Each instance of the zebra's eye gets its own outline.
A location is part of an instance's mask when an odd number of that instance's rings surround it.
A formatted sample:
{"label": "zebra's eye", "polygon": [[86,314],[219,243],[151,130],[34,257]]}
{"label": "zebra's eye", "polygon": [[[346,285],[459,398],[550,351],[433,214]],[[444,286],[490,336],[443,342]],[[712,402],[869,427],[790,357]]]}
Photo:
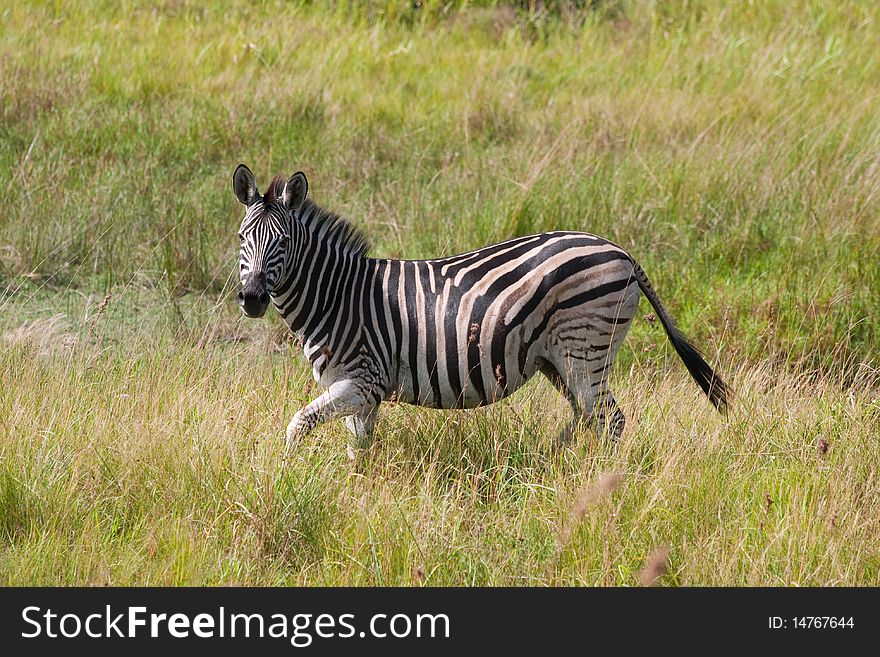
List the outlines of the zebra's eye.
{"label": "zebra's eye", "polygon": [[286,248],[289,243],[290,239],[288,235],[282,235],[279,239],[279,244],[282,248]]}
{"label": "zebra's eye", "polygon": [[240,242],[244,242],[245,237],[244,237],[243,233],[239,232],[238,234],[238,238]]}

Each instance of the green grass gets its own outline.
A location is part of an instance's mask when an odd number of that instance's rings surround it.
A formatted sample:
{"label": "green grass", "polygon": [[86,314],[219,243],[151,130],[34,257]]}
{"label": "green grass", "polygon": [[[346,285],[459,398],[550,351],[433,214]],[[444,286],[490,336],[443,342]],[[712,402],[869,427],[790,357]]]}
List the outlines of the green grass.
{"label": "green grass", "polygon": [[[868,2],[602,2],[582,13],[559,1],[541,13],[503,2],[370,2],[349,13],[352,4],[214,2],[119,3],[0,2],[0,536],[0,582],[11,584],[634,584],[653,553],[668,546],[670,564],[661,584],[880,584],[880,454],[880,117],[880,11]],[[443,256],[519,234],[558,228],[587,230],[616,240],[640,261],[668,308],[739,393],[730,418],[718,417],[693,385],[656,323],[637,321],[619,360],[613,388],[630,420],[617,450],[584,434],[571,448],[556,450],[550,439],[566,419],[567,406],[543,380],[488,410],[456,413],[383,405],[374,446],[351,462],[343,424],[324,426],[285,458],[281,435],[292,414],[317,392],[310,374],[276,319],[244,322],[234,306],[240,209],[231,192],[231,173],[240,161],[252,166],[263,188],[272,174],[305,170],[314,199],[362,226],[378,256]],[[614,490],[600,483],[607,474],[624,475]]]}

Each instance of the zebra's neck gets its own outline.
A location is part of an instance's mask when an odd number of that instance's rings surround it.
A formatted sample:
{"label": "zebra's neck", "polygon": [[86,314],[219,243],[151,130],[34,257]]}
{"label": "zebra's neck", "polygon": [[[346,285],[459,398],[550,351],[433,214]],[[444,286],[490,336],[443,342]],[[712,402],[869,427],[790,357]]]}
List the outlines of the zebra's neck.
{"label": "zebra's neck", "polygon": [[293,254],[291,265],[282,282],[272,294],[273,301],[290,329],[306,349],[306,355],[314,362],[311,351],[320,350],[338,351],[338,346],[360,317],[360,304],[365,286],[370,279],[371,260],[360,254],[344,250],[312,234],[308,234],[299,251]]}

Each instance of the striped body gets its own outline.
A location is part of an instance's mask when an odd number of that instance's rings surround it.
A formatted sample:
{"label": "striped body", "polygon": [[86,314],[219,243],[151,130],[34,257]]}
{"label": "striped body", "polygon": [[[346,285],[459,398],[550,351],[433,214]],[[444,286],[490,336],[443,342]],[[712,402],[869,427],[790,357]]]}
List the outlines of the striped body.
{"label": "striped body", "polygon": [[[438,408],[468,408],[489,404],[512,393],[538,371],[544,359],[564,369],[567,359],[589,364],[589,372],[602,377],[609,348],[619,342],[636,309],[639,294],[630,257],[617,246],[589,234],[558,232],[525,237],[446,259],[397,261],[349,256],[322,271],[314,287],[318,298],[308,299],[310,275],[320,270],[314,263],[303,266],[273,296],[274,303],[295,334],[302,339],[317,381],[324,386],[360,365],[368,368],[379,397]],[[310,250],[317,262],[329,257],[319,249]]]}
{"label": "striped body", "polygon": [[238,195],[249,207],[242,226],[241,273],[245,313],[258,317],[266,308],[257,301],[267,296],[302,344],[317,381],[327,391],[296,415],[287,430],[290,440],[333,416],[347,416],[349,428],[359,437],[371,434],[379,404],[386,399],[439,408],[470,408],[490,404],[514,392],[538,372],[544,373],[569,401],[575,414],[566,436],[582,421],[595,422],[600,432],[619,437],[625,420],[607,386],[608,371],[637,310],[640,290],[648,297],[685,365],[716,406],[725,408],[728,390],[674,326],[638,264],[617,245],[588,233],[557,231],[517,238],[464,254],[433,260],[391,260],[366,257],[367,242],[350,224],[305,199],[305,176],[300,181],[275,179],[266,197]]}

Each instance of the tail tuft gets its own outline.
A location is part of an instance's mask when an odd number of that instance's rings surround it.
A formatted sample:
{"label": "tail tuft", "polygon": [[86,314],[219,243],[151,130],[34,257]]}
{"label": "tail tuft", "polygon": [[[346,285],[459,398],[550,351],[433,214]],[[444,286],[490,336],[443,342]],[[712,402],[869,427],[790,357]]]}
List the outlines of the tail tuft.
{"label": "tail tuft", "polygon": [[698,350],[685,339],[675,326],[671,325],[666,331],[673,345],[692,377],[708,397],[711,403],[721,412],[727,414],[731,392],[727,385],[712,369],[706,362]]}
{"label": "tail tuft", "polygon": [[706,362],[698,350],[692,345],[677,328],[671,317],[665,310],[642,269],[638,264],[634,263],[634,274],[640,288],[653,307],[663,326],[673,346],[693,378],[709,398],[710,402],[721,412],[726,414],[732,394],[731,390]]}

